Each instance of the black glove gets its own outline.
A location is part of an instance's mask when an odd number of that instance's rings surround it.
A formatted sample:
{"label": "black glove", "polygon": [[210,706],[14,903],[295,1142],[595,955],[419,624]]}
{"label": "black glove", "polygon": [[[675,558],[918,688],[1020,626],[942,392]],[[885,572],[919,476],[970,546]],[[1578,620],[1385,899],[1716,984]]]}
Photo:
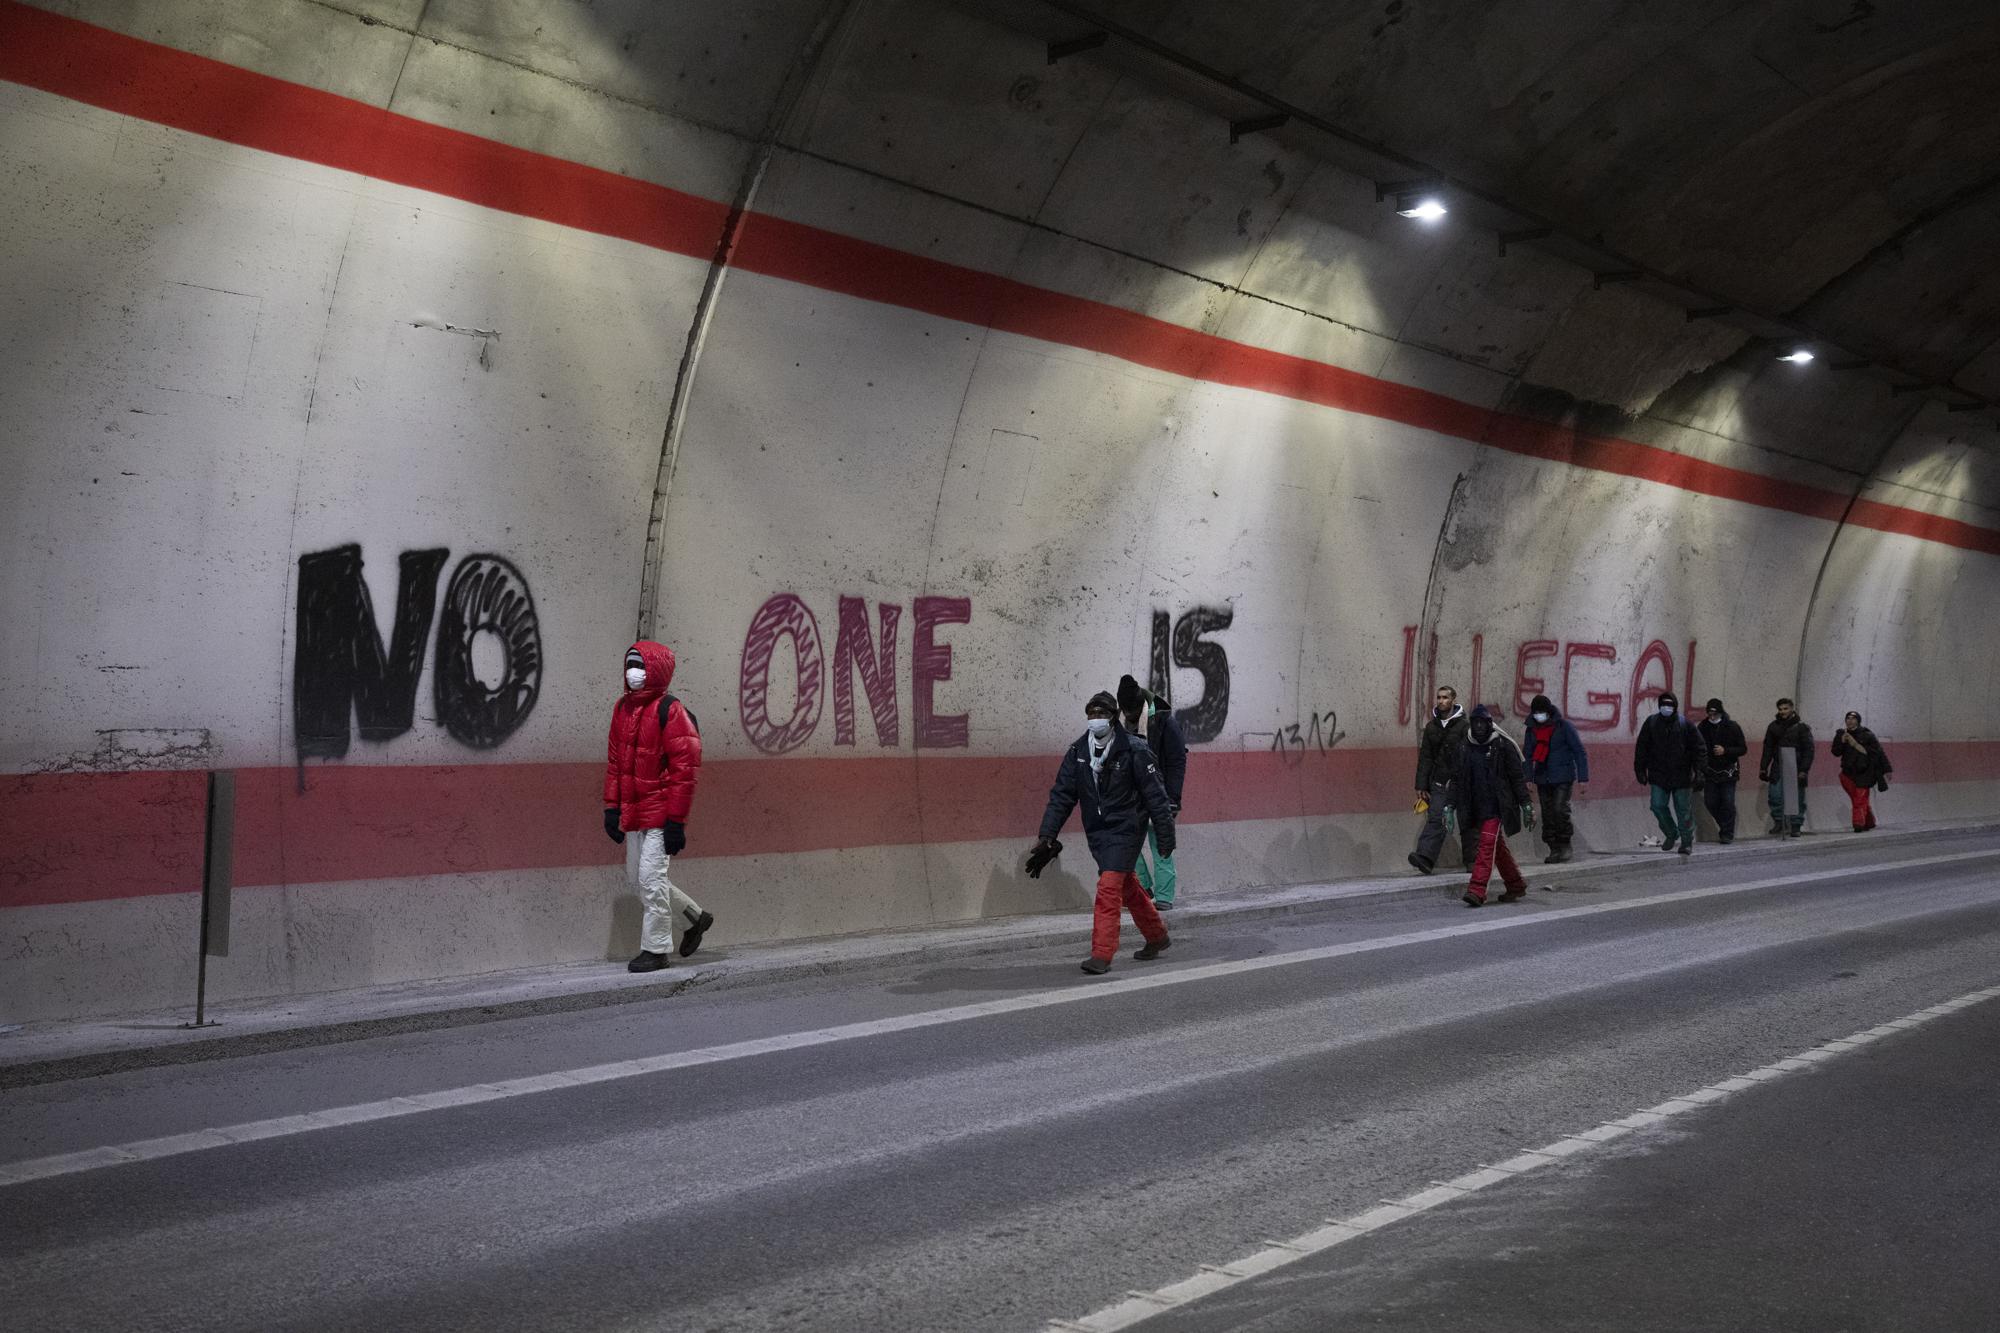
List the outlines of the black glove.
{"label": "black glove", "polygon": [[605,830],[610,839],[616,843],[622,844],[626,838],[620,827],[620,811],[615,807],[607,807],[604,811],[604,822]]}
{"label": "black glove", "polygon": [[1162,859],[1172,859],[1176,846],[1176,839],[1172,834],[1162,837],[1157,837],[1157,854]]}
{"label": "black glove", "polygon": [[1026,863],[1026,873],[1031,878],[1038,878],[1047,865],[1058,856],[1062,849],[1061,841],[1053,839],[1040,839],[1028,855]]}
{"label": "black glove", "polygon": [[681,852],[687,844],[684,825],[678,822],[668,821],[662,825],[663,849],[666,855],[670,857]]}

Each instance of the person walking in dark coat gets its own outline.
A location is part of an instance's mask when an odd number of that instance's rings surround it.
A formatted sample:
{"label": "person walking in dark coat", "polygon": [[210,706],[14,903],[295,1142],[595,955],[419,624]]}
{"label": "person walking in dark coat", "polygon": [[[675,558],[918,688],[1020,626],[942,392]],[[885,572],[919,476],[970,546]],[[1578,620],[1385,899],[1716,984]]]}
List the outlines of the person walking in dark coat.
{"label": "person walking in dark coat", "polygon": [[1505,840],[1505,834],[1520,832],[1524,813],[1532,810],[1520,751],[1498,731],[1487,708],[1477,705],[1466,730],[1453,791],[1467,863],[1472,873],[1463,901],[1473,909],[1485,904],[1487,887],[1496,863],[1506,888],[1499,901],[1517,901],[1526,894],[1526,883]]}
{"label": "person walking in dark coat", "polygon": [[1570,808],[1574,789],[1585,787],[1590,781],[1588,756],[1576,727],[1565,718],[1546,695],[1534,696],[1522,744],[1524,779],[1536,787],[1541,799],[1541,837],[1550,849],[1545,864],[1563,863],[1572,859],[1571,845],[1575,832]]}
{"label": "person walking in dark coat", "polygon": [[1706,716],[1698,726],[1705,749],[1708,777],[1704,792],[1704,804],[1717,823],[1720,844],[1730,844],[1734,839],[1737,815],[1736,790],[1740,775],[1740,760],[1747,752],[1747,742],[1741,727],[1730,718],[1720,698],[1711,698],[1705,705]]}
{"label": "person walking in dark coat", "polygon": [[1853,830],[1858,833],[1873,830],[1876,826],[1870,794],[1893,769],[1876,735],[1862,724],[1861,714],[1851,711],[1845,715],[1843,727],[1836,735],[1830,749],[1841,765],[1840,784],[1850,798]]}
{"label": "person walking in dark coat", "polygon": [[[1769,831],[1775,835],[1799,836],[1807,813],[1807,776],[1813,761],[1813,736],[1810,728],[1799,715],[1793,700],[1783,697],[1777,701],[1775,718],[1767,727],[1760,759],[1760,778],[1767,783],[1767,793],[1772,825]],[[1788,817],[1784,809],[1783,780],[1781,751],[1792,749],[1796,755],[1798,791],[1798,812],[1796,817]]]}
{"label": "person walking in dark coat", "polygon": [[1635,749],[1634,766],[1636,779],[1650,788],[1651,810],[1663,833],[1662,850],[1691,854],[1694,836],[1691,806],[1693,788],[1705,785],[1707,771],[1706,756],[1699,730],[1679,715],[1679,700],[1671,691],[1660,694],[1656,713],[1641,726]]}
{"label": "person walking in dark coat", "polygon": [[1446,812],[1450,807],[1466,733],[1467,720],[1452,686],[1437,688],[1433,712],[1421,732],[1415,782],[1419,810],[1427,815],[1415,848],[1406,859],[1422,874],[1432,874],[1446,837]]}
{"label": "person walking in dark coat", "polygon": [[1057,837],[1071,810],[1081,805],[1083,826],[1098,872],[1091,954],[1081,968],[1091,974],[1107,972],[1118,946],[1122,907],[1130,912],[1146,943],[1132,956],[1148,961],[1171,945],[1167,929],[1133,871],[1150,822],[1162,855],[1171,858],[1176,843],[1173,809],[1157,762],[1146,742],[1117,726],[1118,702],[1110,692],[1098,692],[1086,703],[1087,730],[1068,748],[1052,785],[1037,844],[1028,857],[1027,873],[1034,878],[1062,849]]}
{"label": "person walking in dark coat", "polygon": [[[1181,809],[1189,750],[1179,723],[1166,703],[1138,685],[1134,677],[1125,674],[1119,681],[1117,698],[1125,730],[1145,740],[1154,753],[1176,820]],[[1178,877],[1173,856],[1160,853],[1157,828],[1148,828],[1153,861],[1150,869],[1143,851],[1137,860],[1136,872],[1141,887],[1149,893],[1154,906],[1162,911],[1174,907]]]}

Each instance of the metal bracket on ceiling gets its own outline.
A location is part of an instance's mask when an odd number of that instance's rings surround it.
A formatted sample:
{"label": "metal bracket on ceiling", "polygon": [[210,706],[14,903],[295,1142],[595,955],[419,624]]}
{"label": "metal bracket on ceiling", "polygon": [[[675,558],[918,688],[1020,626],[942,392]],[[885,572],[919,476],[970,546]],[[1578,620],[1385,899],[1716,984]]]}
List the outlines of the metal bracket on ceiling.
{"label": "metal bracket on ceiling", "polygon": [[1047,64],[1054,65],[1064,58],[1102,47],[1106,44],[1108,37],[1104,31],[1097,30],[1072,39],[1048,43],[1047,48]]}
{"label": "metal bracket on ceiling", "polygon": [[1290,119],[1289,115],[1282,113],[1272,113],[1267,115],[1230,121],[1230,141],[1233,145],[1246,136],[1279,128],[1287,124]]}
{"label": "metal bracket on ceiling", "polygon": [[1553,229],[1549,227],[1537,227],[1513,231],[1505,231],[1498,233],[1498,252],[1500,257],[1506,257],[1510,245],[1546,239],[1553,235]]}
{"label": "metal bracket on ceiling", "polygon": [[1647,276],[1642,270],[1632,269],[1598,272],[1593,274],[1593,289],[1600,290],[1607,285],[1626,283],[1641,280]]}
{"label": "metal bracket on ceiling", "polygon": [[1715,306],[1692,308],[1685,310],[1685,322],[1691,323],[1701,320],[1719,318],[1734,313],[1734,307],[1725,305]]}

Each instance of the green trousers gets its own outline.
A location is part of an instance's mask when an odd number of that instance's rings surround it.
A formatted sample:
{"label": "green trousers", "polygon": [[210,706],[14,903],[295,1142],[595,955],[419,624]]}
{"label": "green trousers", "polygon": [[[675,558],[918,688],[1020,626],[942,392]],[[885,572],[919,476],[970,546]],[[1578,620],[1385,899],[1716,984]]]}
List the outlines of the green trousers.
{"label": "green trousers", "polygon": [[1691,812],[1691,788],[1668,789],[1655,785],[1650,788],[1651,810],[1662,832],[1664,842],[1670,845],[1680,841],[1691,847],[1694,839],[1694,829]]}
{"label": "green trousers", "polygon": [[1153,866],[1148,867],[1146,851],[1142,849],[1135,867],[1140,884],[1156,904],[1167,905],[1174,902],[1177,879],[1176,871],[1172,857],[1159,855],[1157,833],[1149,828],[1148,842],[1152,855]]}

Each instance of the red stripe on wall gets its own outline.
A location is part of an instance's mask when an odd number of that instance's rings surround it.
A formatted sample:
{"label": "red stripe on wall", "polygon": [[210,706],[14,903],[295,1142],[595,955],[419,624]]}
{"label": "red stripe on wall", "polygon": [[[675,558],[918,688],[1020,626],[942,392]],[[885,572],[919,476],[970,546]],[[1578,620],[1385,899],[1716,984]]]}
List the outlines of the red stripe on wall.
{"label": "red stripe on wall", "polygon": [[[716,251],[728,210],[715,201],[393,114],[376,107],[68,19],[9,0],[0,0],[0,78],[162,125],[676,253],[705,258]],[[1405,424],[1503,450],[1773,509],[1835,521],[1847,508],[1847,496],[1613,437],[1585,435],[1557,424],[1506,414],[1316,361],[1245,345],[1122,309],[765,215],[748,216],[732,261],[748,271],[1118,358],[1194,379],[1264,392]],[[1854,505],[1850,524],[1990,554],[2000,554],[2000,531],[1897,506],[1865,500]]]}
{"label": "red stripe on wall", "polygon": [[[597,801],[601,764],[309,767],[303,794],[294,768],[238,771],[235,880],[245,887],[609,865],[623,856],[604,836]],[[712,761],[704,767],[686,855],[696,857],[794,854],[848,848],[1019,838],[1024,850],[1037,830],[1057,758],[903,755]],[[200,773],[35,774],[0,779],[0,908],[199,891],[205,779]],[[1267,751],[1195,753],[1184,821],[1191,824],[1408,811],[1415,758],[1407,746],[1284,756]],[[1899,785],[1992,780],[2000,770],[2000,741],[1892,743]],[[1591,746],[1595,799],[1637,796],[1627,742]]]}

